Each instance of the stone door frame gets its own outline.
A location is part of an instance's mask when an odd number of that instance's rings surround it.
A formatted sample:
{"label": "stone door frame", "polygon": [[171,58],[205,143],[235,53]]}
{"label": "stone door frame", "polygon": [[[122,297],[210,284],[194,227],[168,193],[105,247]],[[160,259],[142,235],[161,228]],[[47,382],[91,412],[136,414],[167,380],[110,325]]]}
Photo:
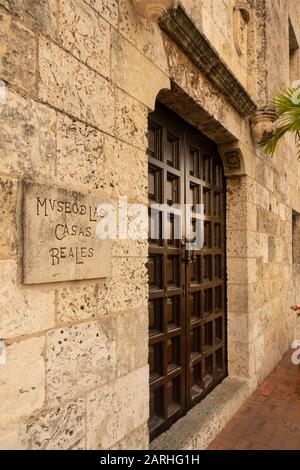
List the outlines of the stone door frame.
{"label": "stone door frame", "polygon": [[[226,181],[227,219],[226,229],[227,287],[227,335],[228,377],[209,395],[186,415],[178,421],[167,431],[153,441],[151,445],[152,449],[193,448],[205,448],[218,432],[238,409],[250,394],[257,387],[257,379],[255,373],[255,355],[254,346],[251,340],[251,309],[249,294],[252,263],[251,254],[254,233],[251,229],[251,219],[247,203],[253,197],[254,185],[253,173],[254,165],[254,156],[250,149],[244,145],[186,93],[173,81],[169,90],[163,89],[157,96],[157,100],[173,111],[181,118],[193,126],[216,143],[223,164]],[[189,432],[182,432],[188,428]]]}

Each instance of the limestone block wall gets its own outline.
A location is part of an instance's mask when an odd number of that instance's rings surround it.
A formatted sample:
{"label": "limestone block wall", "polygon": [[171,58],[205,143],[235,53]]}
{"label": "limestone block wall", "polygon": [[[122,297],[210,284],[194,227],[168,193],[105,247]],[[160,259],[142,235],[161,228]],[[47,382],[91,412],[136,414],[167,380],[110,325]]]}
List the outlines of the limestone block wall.
{"label": "limestone block wall", "polygon": [[122,34],[127,17],[120,22],[118,2],[109,0],[17,1],[1,0],[0,5],[0,79],[6,83],[6,100],[0,107],[0,202],[0,304],[0,337],[6,343],[6,365],[0,366],[0,448],[61,449],[148,447],[147,421],[148,417],[148,344],[147,279],[146,270],[147,244],[140,241],[115,241],[112,251],[112,276],[107,279],[22,287],[17,278],[18,231],[16,210],[21,178],[62,185],[68,188],[97,190],[109,202],[115,203],[120,195],[127,196],[129,202],[147,202],[147,162],[145,157],[148,103],[139,101],[118,84],[119,44],[130,54],[132,49],[139,59],[140,52]]}
{"label": "limestone block wall", "polygon": [[[288,307],[299,300],[299,271],[292,265],[292,210],[300,211],[300,168],[292,139],[287,138],[281,145],[276,158],[270,159],[253,143],[249,118],[243,118],[174,43],[154,24],[137,16],[129,0],[18,0],[0,0],[0,78],[6,84],[6,101],[0,108],[0,304],[0,338],[6,342],[6,366],[0,366],[0,448],[51,449],[148,448],[148,350],[147,275],[145,266],[148,248],[146,242],[122,240],[113,242],[111,277],[94,281],[81,281],[31,286],[20,286],[17,275],[18,236],[17,209],[21,178],[62,185],[69,188],[94,190],[116,205],[119,196],[127,196],[129,201],[147,203],[147,119],[160,90],[169,90],[172,80],[200,110],[205,110],[213,122],[225,128],[242,149],[247,169],[243,177],[227,177],[228,358],[230,375],[252,379],[254,386],[274,368],[294,337],[296,323]],[[248,55],[238,58],[232,38],[232,2],[225,0],[183,0],[183,4],[237,77],[260,104],[265,104],[275,90],[288,83],[288,0],[250,1],[253,10]],[[182,106],[180,114],[188,120],[187,106]],[[216,133],[215,143],[223,145],[225,141]],[[199,129],[203,131],[203,123],[196,119]]]}

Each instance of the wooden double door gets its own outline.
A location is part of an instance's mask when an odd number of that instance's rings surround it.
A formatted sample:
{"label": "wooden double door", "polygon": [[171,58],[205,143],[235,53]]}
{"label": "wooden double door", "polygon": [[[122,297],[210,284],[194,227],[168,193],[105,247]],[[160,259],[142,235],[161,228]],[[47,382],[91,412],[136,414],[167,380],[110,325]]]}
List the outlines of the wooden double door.
{"label": "wooden double door", "polygon": [[[150,376],[150,411],[149,430],[152,439],[168,428],[175,421],[182,416],[216,386],[227,375],[226,332],[226,277],[225,254],[225,183],[222,164],[218,155],[215,144],[161,105],[157,105],[156,111],[149,116],[148,144],[149,178],[149,253],[148,262],[149,284],[149,354]],[[182,217],[182,238],[175,234],[176,216],[168,216],[167,227],[163,228],[166,219],[161,212],[153,217],[152,204],[179,205],[184,209],[185,204],[191,204],[192,211],[196,210],[197,204],[204,204],[201,226],[204,242],[202,249],[187,250],[187,227]],[[196,220],[192,218],[192,227]]]}

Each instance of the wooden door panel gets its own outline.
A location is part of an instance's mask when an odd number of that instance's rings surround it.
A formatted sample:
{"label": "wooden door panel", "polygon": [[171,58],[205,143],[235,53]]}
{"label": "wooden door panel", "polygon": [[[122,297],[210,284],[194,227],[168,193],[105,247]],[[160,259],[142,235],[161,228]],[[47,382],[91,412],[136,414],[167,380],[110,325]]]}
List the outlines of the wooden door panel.
{"label": "wooden door panel", "polygon": [[[149,426],[151,439],[156,437],[205,396],[226,374],[226,307],[225,262],[225,186],[222,166],[214,144],[163,107],[159,105],[157,110],[150,115],[148,141],[149,177],[149,257],[148,261],[149,283],[149,354],[150,376],[150,415]],[[182,239],[175,239],[175,230],[179,220],[172,216],[168,218],[162,213],[154,215],[150,213],[150,206],[153,202],[169,205],[178,204],[191,204],[194,214],[198,204],[205,204],[202,219],[204,247],[193,251],[186,250],[188,232],[183,219],[179,222],[182,227]],[[192,229],[196,222],[197,215],[193,214]],[[166,230],[166,235],[163,231],[164,219]],[[155,237],[152,231],[156,228]]]}

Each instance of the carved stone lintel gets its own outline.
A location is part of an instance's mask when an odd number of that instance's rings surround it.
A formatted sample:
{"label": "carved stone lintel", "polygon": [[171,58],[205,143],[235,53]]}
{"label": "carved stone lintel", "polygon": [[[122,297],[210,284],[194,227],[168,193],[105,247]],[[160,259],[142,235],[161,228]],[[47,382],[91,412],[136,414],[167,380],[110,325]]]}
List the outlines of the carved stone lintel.
{"label": "carved stone lintel", "polygon": [[176,9],[172,9],[159,21],[159,25],[163,30],[184,52],[196,66],[216,88],[220,92],[225,96],[232,105],[243,117],[251,115],[256,109],[256,104],[247,91],[235,76],[203,33],[195,25],[181,4],[180,3]]}
{"label": "carved stone lintel", "polygon": [[167,14],[169,9],[176,7],[177,3],[177,0],[132,0],[133,5],[137,13],[141,16],[149,20],[157,22],[164,16]]}
{"label": "carved stone lintel", "polygon": [[270,106],[267,105],[258,109],[255,113],[251,118],[251,125],[252,135],[255,142],[259,144],[265,141],[270,137],[276,132],[277,126],[275,122],[277,118],[276,110]]}

